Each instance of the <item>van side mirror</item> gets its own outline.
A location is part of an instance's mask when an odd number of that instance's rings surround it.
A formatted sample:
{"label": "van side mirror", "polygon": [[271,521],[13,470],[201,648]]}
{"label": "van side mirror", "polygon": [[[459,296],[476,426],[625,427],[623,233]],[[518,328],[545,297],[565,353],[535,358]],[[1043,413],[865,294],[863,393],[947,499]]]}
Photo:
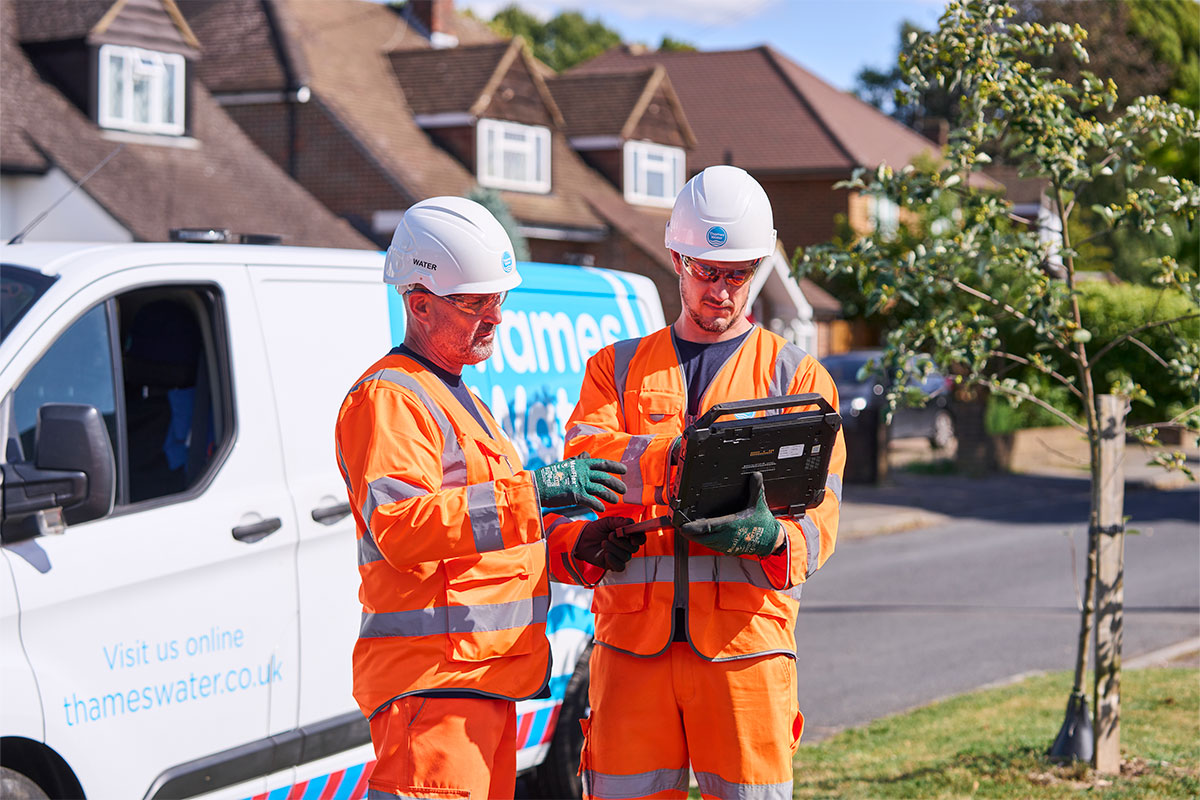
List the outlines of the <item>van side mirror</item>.
{"label": "van side mirror", "polygon": [[45,519],[56,519],[59,511],[67,525],[103,517],[112,510],[115,497],[115,457],[102,415],[94,406],[69,404],[45,404],[39,410],[33,462],[4,464],[0,537],[5,544],[34,537],[45,531]]}

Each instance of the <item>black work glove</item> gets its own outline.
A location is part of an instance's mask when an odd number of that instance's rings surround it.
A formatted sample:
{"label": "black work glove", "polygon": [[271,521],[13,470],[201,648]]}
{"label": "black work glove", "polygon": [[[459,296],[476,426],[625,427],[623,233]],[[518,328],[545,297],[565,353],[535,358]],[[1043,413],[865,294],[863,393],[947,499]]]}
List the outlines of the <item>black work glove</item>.
{"label": "black work glove", "polygon": [[780,526],[767,505],[763,488],[763,478],[761,472],[754,472],[750,474],[749,495],[750,501],[745,509],[729,515],[692,521],[681,526],[680,533],[689,540],[729,555],[748,555],[764,557],[775,551]]}
{"label": "black work glove", "polygon": [[542,508],[562,508],[584,505],[598,513],[604,510],[603,502],[617,503],[627,489],[626,484],[614,475],[624,474],[627,470],[626,466],[618,462],[588,457],[585,452],[578,457],[552,463],[533,471]]}
{"label": "black work glove", "polygon": [[633,520],[626,517],[603,517],[586,524],[582,530],[573,549],[573,557],[604,569],[620,572],[623,571],[635,552],[646,542],[646,533],[640,532],[624,535],[616,534],[616,529],[632,524]]}

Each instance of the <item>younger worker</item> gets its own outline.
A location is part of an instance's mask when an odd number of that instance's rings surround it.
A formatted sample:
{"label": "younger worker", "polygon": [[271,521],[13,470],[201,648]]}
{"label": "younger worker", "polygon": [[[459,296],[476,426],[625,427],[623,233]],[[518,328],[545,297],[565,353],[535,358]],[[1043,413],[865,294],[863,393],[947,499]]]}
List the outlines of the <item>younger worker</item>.
{"label": "younger worker", "polygon": [[[539,695],[548,683],[551,656],[545,632],[549,595],[541,509],[584,504],[598,511],[625,491],[621,464],[585,457],[524,472],[518,453],[486,407],[462,382],[462,366],[481,362],[491,355],[506,293],[520,283],[508,234],[483,206],[463,198],[437,197],[414,204],[403,216],[386,255],[384,279],[404,296],[407,311],[404,343],[370,366],[351,388],[340,409],[335,433],[338,457],[357,527],[362,620],[353,658],[354,695],[369,723],[377,760],[369,784],[370,796],[512,798],[517,758],[515,700]],[[601,539],[623,519],[565,526],[589,531],[583,538]]]}
{"label": "younger worker", "polygon": [[[832,454],[824,501],[800,519],[773,517],[764,500],[761,475],[752,476],[745,510],[649,534],[643,547],[616,572],[566,525],[551,532],[551,565],[559,579],[595,586],[596,646],[591,657],[590,718],[586,722],[582,768],[587,796],[596,798],[685,797],[690,763],[703,797],[772,799],[792,797],[792,760],[804,726],[797,702],[794,630],[801,584],[833,553],[846,448],[839,430]],[[745,307],[755,271],[777,246],[770,204],[761,186],[743,170],[717,165],[692,178],[676,199],[665,237],[679,281],[683,310],[671,327],[606,347],[589,360],[579,402],[568,423],[566,451],[614,459],[627,466],[625,501],[606,512],[646,520],[671,513],[666,501],[668,467],[674,445],[686,426],[718,402],[816,392],[837,408],[837,393],[829,374],[810,354],[748,321]]]}

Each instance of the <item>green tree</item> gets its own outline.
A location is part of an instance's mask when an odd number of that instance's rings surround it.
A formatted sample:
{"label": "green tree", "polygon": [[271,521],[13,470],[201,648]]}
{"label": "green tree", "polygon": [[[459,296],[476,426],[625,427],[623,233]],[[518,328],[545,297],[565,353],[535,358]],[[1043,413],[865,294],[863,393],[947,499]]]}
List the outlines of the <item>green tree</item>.
{"label": "green tree", "polygon": [[688,42],[664,35],[658,47],[658,51],[663,52],[693,52],[697,50],[695,46]]}
{"label": "green tree", "polygon": [[923,121],[929,119],[952,120],[956,115],[956,99],[953,94],[939,87],[931,87],[925,91],[913,102],[899,103],[898,97],[905,87],[903,75],[898,62],[899,56],[908,53],[918,40],[927,31],[908,20],[904,20],[901,24],[897,49],[897,58],[889,69],[879,69],[868,66],[862,68],[857,75],[854,91],[857,97],[911,127],[918,128]]}
{"label": "green tree", "polygon": [[621,42],[620,35],[603,24],[599,19],[589,20],[577,11],[563,11],[544,23],[515,4],[506,7],[497,13],[488,24],[498,34],[505,37],[522,36],[530,45],[535,56],[556,71],[560,72],[597,56]]}
{"label": "green tree", "polygon": [[[936,31],[919,38],[899,60],[910,102],[932,87],[959,93],[960,113],[942,162],[894,170],[885,164],[842,185],[846,188],[888,198],[918,220],[934,218],[918,237],[872,237],[812,247],[798,254],[797,272],[851,277],[874,309],[895,308],[897,321],[888,333],[883,365],[903,388],[917,353],[929,353],[942,372],[955,375],[961,389],[995,393],[1017,403],[1033,403],[1087,437],[1091,455],[1092,502],[1089,517],[1089,558],[1072,702],[1080,701],[1093,611],[1098,541],[1110,532],[1101,530],[1101,394],[1163,407],[1131,374],[1107,370],[1103,359],[1119,347],[1145,350],[1161,375],[1188,398],[1187,406],[1166,420],[1130,427],[1130,432],[1155,445],[1159,427],[1170,426],[1200,432],[1200,345],[1195,328],[1200,315],[1200,288],[1194,263],[1181,263],[1169,252],[1156,253],[1153,285],[1182,309],[1173,317],[1156,316],[1129,329],[1101,331],[1095,316],[1085,313],[1077,281],[1079,252],[1071,237],[1071,221],[1096,183],[1119,175],[1126,190],[1111,202],[1089,209],[1108,229],[1128,232],[1153,248],[1152,232],[1169,238],[1177,226],[1193,226],[1200,208],[1200,192],[1194,179],[1163,173],[1147,155],[1200,138],[1195,110],[1152,96],[1137,98],[1113,116],[1119,88],[1081,68],[1075,84],[1033,64],[1063,46],[1085,64],[1087,31],[1077,25],[1014,20],[1015,8],[1002,0],[951,0]],[[1011,221],[1010,204],[971,178],[997,156],[1027,176],[1045,179],[1064,235],[1062,243],[1040,240],[1037,231]],[[1010,374],[1012,364],[1040,373],[1042,385],[1062,387],[1082,411],[1082,422],[1056,402],[1064,393],[1044,391]],[[1183,454],[1159,454],[1157,462],[1182,468]],[[1047,266],[1058,252],[1065,278],[1054,278]],[[951,214],[929,214],[949,201]],[[897,387],[888,399],[898,402],[904,390]],[[1146,341],[1149,331],[1158,336],[1153,349]]]}

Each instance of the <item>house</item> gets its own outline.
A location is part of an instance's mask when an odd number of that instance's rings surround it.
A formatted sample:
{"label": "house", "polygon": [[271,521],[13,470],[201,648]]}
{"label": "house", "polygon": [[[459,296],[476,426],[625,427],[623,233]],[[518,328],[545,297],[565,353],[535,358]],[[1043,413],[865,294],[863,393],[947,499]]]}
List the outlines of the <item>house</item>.
{"label": "house", "polygon": [[415,0],[400,8],[362,0],[181,0],[180,8],[205,49],[197,74],[224,109],[269,156],[331,210],[383,247],[406,208],[422,198],[444,194],[466,196],[481,188],[496,191],[512,213],[535,261],[616,267],[649,276],[658,286],[667,316],[679,313],[678,283],[663,243],[662,208],[649,215],[632,205],[569,146],[563,114],[546,82],[552,72],[533,58],[523,40],[502,41],[479,21],[456,13],[448,0]]}
{"label": "house", "polygon": [[173,228],[219,229],[276,237],[288,244],[368,248],[371,243],[338,218],[265,156],[192,76],[204,57],[202,48],[173,0],[4,0],[0,5],[0,218],[0,235],[7,241],[44,213],[44,218],[25,233],[26,240],[91,239],[110,241],[167,241]]}
{"label": "house", "polygon": [[[623,44],[566,72],[559,80],[571,80],[577,91],[586,92],[589,79],[597,86],[657,67],[664,68],[695,137],[695,147],[688,153],[689,175],[705,164],[732,164],[747,170],[762,184],[772,202],[779,238],[788,255],[797,247],[827,241],[836,233],[839,217],[860,235],[877,227],[894,228],[899,224],[899,209],[890,202],[833,187],[860,168],[873,169],[883,162],[899,168],[925,153],[936,155],[937,147],[922,136],[847,93],[837,89],[769,46],[733,51],[656,52]],[[806,279],[798,287],[813,307],[820,355],[850,347],[851,331],[841,319],[840,303]],[[768,297],[761,319],[776,320],[775,328],[793,327],[786,310],[792,301],[780,291],[772,293],[783,311],[776,314]]]}

